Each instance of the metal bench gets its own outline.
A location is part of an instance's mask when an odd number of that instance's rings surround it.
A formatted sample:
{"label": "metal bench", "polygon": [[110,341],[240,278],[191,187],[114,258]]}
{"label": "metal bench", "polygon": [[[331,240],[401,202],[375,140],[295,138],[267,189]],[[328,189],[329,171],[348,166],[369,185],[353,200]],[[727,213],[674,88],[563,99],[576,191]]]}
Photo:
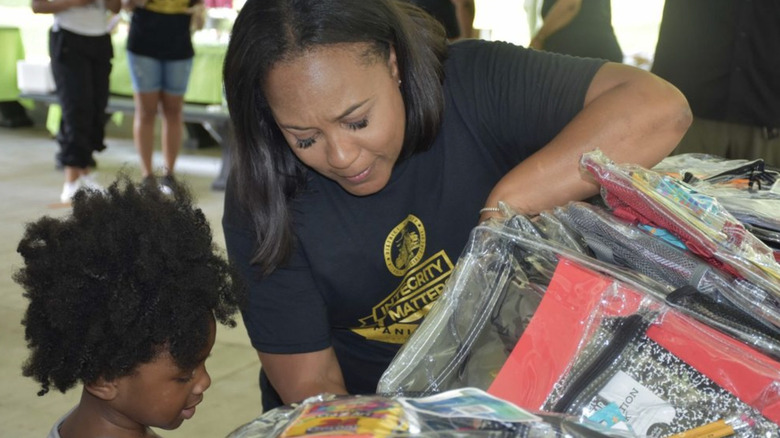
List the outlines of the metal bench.
{"label": "metal bench", "polygon": [[[221,147],[221,161],[219,174],[210,187],[215,190],[224,190],[230,165],[230,144],[232,135],[229,114],[226,108],[220,106],[185,103],[183,109],[183,122],[199,123]],[[114,113],[119,112],[132,115],[135,111],[134,101],[131,97],[111,95],[106,108],[106,113]],[[60,103],[55,93],[21,93],[18,99],[28,99],[48,105]]]}

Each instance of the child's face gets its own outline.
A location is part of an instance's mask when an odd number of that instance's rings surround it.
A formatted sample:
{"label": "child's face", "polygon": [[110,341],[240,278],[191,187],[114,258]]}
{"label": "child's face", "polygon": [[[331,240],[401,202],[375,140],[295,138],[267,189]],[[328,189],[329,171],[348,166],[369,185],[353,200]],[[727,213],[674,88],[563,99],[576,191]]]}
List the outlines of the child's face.
{"label": "child's face", "polygon": [[202,401],[205,390],[210,386],[211,380],[204,364],[215,342],[216,325],[212,316],[210,322],[210,336],[206,347],[201,354],[201,360],[194,370],[183,370],[176,365],[170,353],[166,350],[161,353],[151,362],[139,365],[133,374],[117,379],[118,395],[114,402],[116,411],[126,417],[127,422],[142,426],[154,427],[169,430],[179,427],[185,419],[191,418],[195,413],[195,406]]}

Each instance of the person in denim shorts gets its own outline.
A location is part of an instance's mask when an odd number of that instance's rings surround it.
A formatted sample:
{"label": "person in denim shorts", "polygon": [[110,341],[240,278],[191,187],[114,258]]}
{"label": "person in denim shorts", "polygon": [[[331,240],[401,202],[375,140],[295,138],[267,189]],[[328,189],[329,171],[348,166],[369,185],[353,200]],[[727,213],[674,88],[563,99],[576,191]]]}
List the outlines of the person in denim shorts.
{"label": "person in denim shorts", "polygon": [[190,75],[194,53],[190,31],[190,24],[195,5],[201,0],[176,0],[172,1],[152,0],[124,0],[126,7],[133,10],[127,44],[127,53],[134,93],[135,109],[133,130],[134,142],[140,157],[141,173],[146,183],[157,184],[151,161],[154,145],[154,131],[158,108],[162,108],[162,137],[163,167],[160,189],[168,193],[175,183],[174,166],[181,147],[183,132],[183,101]]}

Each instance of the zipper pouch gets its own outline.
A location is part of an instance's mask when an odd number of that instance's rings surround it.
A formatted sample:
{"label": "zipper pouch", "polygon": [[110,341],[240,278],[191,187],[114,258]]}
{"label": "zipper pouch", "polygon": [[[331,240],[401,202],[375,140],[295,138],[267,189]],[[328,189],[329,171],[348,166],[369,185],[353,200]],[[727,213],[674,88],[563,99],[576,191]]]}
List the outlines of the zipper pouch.
{"label": "zipper pouch", "polygon": [[380,379],[376,392],[396,396],[425,396],[466,386],[487,389],[494,380],[533,317],[562,256],[612,278],[618,278],[646,294],[662,300],[673,290],[641,274],[601,262],[582,253],[580,245],[567,238],[561,243],[548,240],[550,229],[560,230],[562,225],[541,222],[520,216],[508,216],[506,219],[489,221],[472,230],[469,243],[460,256],[440,298],[417,330],[401,348]]}
{"label": "zipper pouch", "polygon": [[656,236],[611,215],[605,209],[584,203],[570,203],[554,210],[554,214],[580,235],[588,247],[599,260],[635,270],[676,289],[683,289],[689,292],[670,294],[665,300],[674,307],[726,332],[776,358],[780,358],[780,304],[765,291],[743,279],[734,277],[717,269],[694,255],[675,246]]}
{"label": "zipper pouch", "polygon": [[780,363],[737,340],[633,290],[625,284],[592,271],[570,260],[562,259],[534,316],[488,391],[519,406],[580,416],[642,436],[663,437],[736,415],[744,417],[750,425],[740,431],[740,436],[777,436],[780,419]]}
{"label": "zipper pouch", "polygon": [[683,241],[690,250],[714,266],[737,277],[745,278],[770,293],[775,300],[780,300],[780,268],[771,249],[751,233],[713,197],[699,192],[687,184],[672,177],[633,165],[617,165],[599,150],[583,154],[580,165],[590,173],[601,186],[602,194],[614,215],[632,223],[641,223],[656,226],[667,230]]}
{"label": "zipper pouch", "polygon": [[[491,221],[475,228],[440,298],[410,339],[403,345],[380,379],[376,392],[397,396],[424,396],[467,386],[486,389],[493,381],[536,311],[562,254],[601,272],[616,272],[617,268],[601,263],[581,253],[582,247],[567,237],[563,243],[547,241],[549,229],[561,230],[561,225],[541,222],[516,215],[501,221]],[[653,281],[633,272],[616,273],[638,285]],[[656,292],[659,297],[665,297],[668,291]]]}

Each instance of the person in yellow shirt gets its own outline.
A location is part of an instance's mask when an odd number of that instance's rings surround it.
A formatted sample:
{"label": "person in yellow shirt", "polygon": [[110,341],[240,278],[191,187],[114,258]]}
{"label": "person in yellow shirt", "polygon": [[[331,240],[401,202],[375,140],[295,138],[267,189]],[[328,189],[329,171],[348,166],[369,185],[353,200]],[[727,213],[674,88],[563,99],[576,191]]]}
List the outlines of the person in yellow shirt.
{"label": "person in yellow shirt", "polygon": [[134,143],[139,155],[142,176],[147,184],[157,185],[152,161],[155,123],[160,108],[162,116],[162,138],[163,168],[159,188],[169,194],[175,184],[174,167],[181,147],[183,134],[183,103],[191,71],[194,54],[190,30],[192,16],[200,6],[201,0],[123,0],[126,8],[133,10],[127,43],[127,54],[134,94],[135,110],[133,128]]}

